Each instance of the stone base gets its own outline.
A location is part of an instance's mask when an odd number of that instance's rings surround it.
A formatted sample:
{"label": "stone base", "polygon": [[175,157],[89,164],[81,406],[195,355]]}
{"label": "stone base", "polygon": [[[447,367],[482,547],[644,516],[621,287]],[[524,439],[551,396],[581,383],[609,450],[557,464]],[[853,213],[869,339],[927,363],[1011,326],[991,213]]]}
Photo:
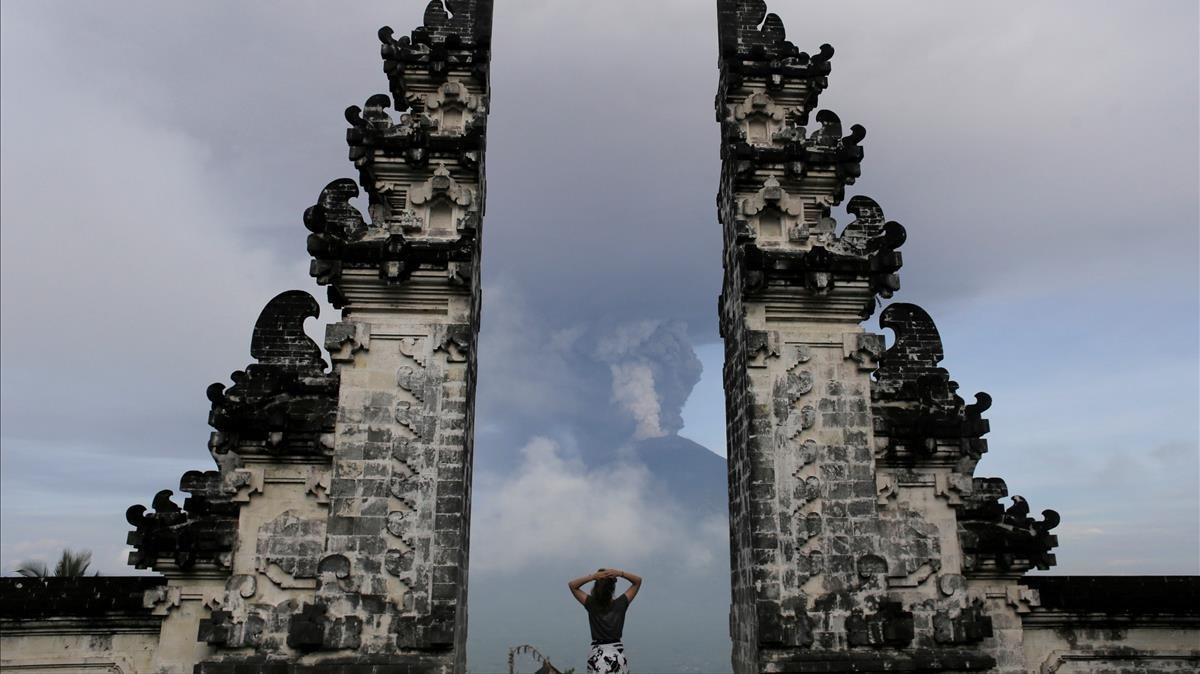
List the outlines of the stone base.
{"label": "stone base", "polygon": [[996,664],[994,658],[981,653],[957,650],[926,650],[916,649],[905,651],[842,652],[782,651],[765,651],[761,653],[761,672],[766,673],[905,672],[967,672],[992,670]]}
{"label": "stone base", "polygon": [[193,674],[443,674],[455,671],[453,658],[449,653],[444,656],[419,654],[399,654],[389,657],[354,657],[341,660],[329,660],[308,664],[254,660],[211,662],[196,664]]}

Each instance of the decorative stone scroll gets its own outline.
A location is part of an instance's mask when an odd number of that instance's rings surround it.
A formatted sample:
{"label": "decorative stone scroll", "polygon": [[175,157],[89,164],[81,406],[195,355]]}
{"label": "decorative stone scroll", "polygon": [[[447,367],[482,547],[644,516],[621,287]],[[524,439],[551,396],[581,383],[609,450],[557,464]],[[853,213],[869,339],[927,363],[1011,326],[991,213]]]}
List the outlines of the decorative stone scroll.
{"label": "decorative stone scroll", "polygon": [[873,394],[877,434],[887,438],[887,451],[929,456],[946,447],[955,448],[964,455],[978,459],[988,448],[982,436],[989,431],[988,421],[981,416],[990,407],[991,399],[985,392],[976,394],[976,403],[968,406],[957,394],[958,384],[950,379],[948,372],[938,364],[943,360],[943,350],[939,334],[932,320],[924,310],[912,304],[893,303],[880,314],[880,327],[894,330],[896,337],[893,346],[884,352],[875,375]]}
{"label": "decorative stone scroll", "polygon": [[[308,239],[308,251],[314,258],[309,272],[320,284],[329,286],[329,301],[336,307],[343,308],[348,300],[343,288],[344,274],[359,269],[369,270],[388,283],[398,284],[410,278],[413,272],[422,268],[440,269],[448,274],[459,266],[472,264],[476,225],[475,192],[458,185],[444,168],[440,168],[428,181],[412,190],[409,197],[426,212],[402,211],[394,217],[388,211],[383,217],[392,218],[378,224],[365,224],[361,213],[348,202],[360,192],[352,180],[344,179],[334,180],[323,189],[318,203],[306,211],[304,221],[311,234]],[[433,228],[439,236],[428,236]]]}
{"label": "decorative stone scroll", "polygon": [[[859,315],[864,318],[875,312],[876,296],[888,298],[899,288],[898,270],[903,262],[897,249],[906,239],[905,229],[899,223],[882,221],[882,210],[868,197],[854,197],[847,210],[858,217],[838,235],[834,234],[835,221],[824,217],[817,227],[809,228],[796,216],[797,206],[771,177],[759,192],[742,202],[741,211],[755,213],[759,232],[764,229],[761,213],[767,213],[778,220],[780,226],[770,225],[770,231],[777,232],[788,225],[788,243],[772,246],[747,237],[742,249],[740,270],[743,275],[743,287],[748,291],[760,291],[772,286],[801,287],[810,293],[827,294],[840,284],[866,282],[871,294],[864,298]],[[743,220],[731,217],[735,227]]]}
{"label": "decorative stone scroll", "polygon": [[303,291],[288,291],[273,298],[259,316],[252,339],[251,353],[259,362],[233,373],[231,388],[217,382],[208,388],[207,394],[212,406],[208,422],[214,429],[209,446],[214,455],[225,455],[232,451],[242,455],[253,454],[327,455],[331,450],[330,442],[336,409],[337,375],[328,373],[319,348],[304,332],[304,319],[319,316],[319,307],[313,297]]}
{"label": "decorative stone scroll", "polygon": [[1043,510],[1041,521],[1030,517],[1028,502],[1022,497],[1013,495],[1011,505],[1006,509],[1000,500],[1009,494],[1004,480],[997,478],[974,478],[973,491],[958,519],[958,533],[964,556],[964,572],[968,575],[991,574],[1020,574],[1032,568],[1048,569],[1056,563],[1055,555],[1050,552],[1058,543],[1056,536],[1050,533],[1062,521],[1055,510]]}
{"label": "decorative stone scroll", "polygon": [[134,505],[127,510],[126,519],[135,529],[128,534],[127,543],[135,549],[129,553],[129,563],[136,568],[161,570],[171,568],[187,570],[199,565],[228,568],[236,540],[239,504],[233,503],[229,496],[221,491],[219,474],[215,472],[203,473],[192,471],[183,476],[180,489],[191,494],[182,508],[172,500],[173,491],[164,489],[154,496],[150,510],[142,505]]}

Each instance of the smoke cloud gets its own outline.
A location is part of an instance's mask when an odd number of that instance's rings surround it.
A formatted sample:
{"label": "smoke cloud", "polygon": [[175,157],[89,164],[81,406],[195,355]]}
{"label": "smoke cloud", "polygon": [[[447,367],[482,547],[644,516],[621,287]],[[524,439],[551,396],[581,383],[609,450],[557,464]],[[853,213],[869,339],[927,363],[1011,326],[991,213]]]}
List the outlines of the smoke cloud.
{"label": "smoke cloud", "polygon": [[629,323],[618,327],[598,341],[595,354],[599,360],[610,364],[613,400],[636,422],[635,439],[654,438],[676,433],[683,427],[681,412],[684,404],[701,375],[702,366],[692,346],[683,323],[650,320]]}

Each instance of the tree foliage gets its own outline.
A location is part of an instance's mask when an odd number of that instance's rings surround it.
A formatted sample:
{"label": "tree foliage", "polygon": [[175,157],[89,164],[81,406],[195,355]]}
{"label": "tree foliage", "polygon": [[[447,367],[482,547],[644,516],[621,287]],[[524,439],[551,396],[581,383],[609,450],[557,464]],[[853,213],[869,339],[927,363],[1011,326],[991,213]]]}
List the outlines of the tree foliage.
{"label": "tree foliage", "polygon": [[[86,575],[91,564],[92,552],[88,550],[81,550],[77,552],[70,549],[64,549],[52,572],[45,562],[38,560],[26,561],[16,570],[17,574],[27,577],[81,577]],[[98,572],[92,575],[99,575]]]}

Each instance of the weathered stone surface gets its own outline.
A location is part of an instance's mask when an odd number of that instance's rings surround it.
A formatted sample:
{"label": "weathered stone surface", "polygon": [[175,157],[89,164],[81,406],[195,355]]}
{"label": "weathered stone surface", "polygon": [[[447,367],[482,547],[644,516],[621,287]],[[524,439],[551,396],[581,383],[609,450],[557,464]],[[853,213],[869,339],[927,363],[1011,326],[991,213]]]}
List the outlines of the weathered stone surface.
{"label": "weathered stone surface", "polygon": [[[304,216],[313,275],[328,291],[343,320],[328,327],[325,341],[334,369],[309,380],[333,383],[306,419],[321,427],[320,461],[305,478],[304,500],[289,508],[264,506],[253,531],[259,542],[251,558],[259,589],[248,594],[227,587],[201,632],[218,650],[201,664],[202,671],[222,671],[221,665],[318,654],[329,669],[408,662],[421,671],[460,671],[464,668],[465,612],[475,339],[479,312],[478,246],[483,200],[482,158],[488,101],[489,2],[456,2],[446,7],[438,0],[429,4],[425,26],[398,40],[388,28],[379,31],[391,95],[372,95],[363,107],[348,108],[350,158],[359,171],[359,180],[333,180]],[[254,495],[258,469],[246,465],[241,483],[251,505],[269,500]],[[364,190],[370,207],[364,215],[349,202]]]}
{"label": "weathered stone surface", "polygon": [[1200,576],[1041,576],[1022,577],[1021,585],[1036,590],[1039,596],[1038,611],[1043,612],[1060,612],[1113,620],[1127,620],[1135,616],[1169,615],[1187,617],[1200,622]]}
{"label": "weathered stone surface", "polygon": [[[869,197],[853,196],[845,208],[855,219],[839,231],[831,214],[860,173],[865,130],[855,124],[847,133],[837,115],[825,109],[815,113],[816,128],[805,128],[827,83],[833,49],[826,44],[812,57],[787,41],[782,21],[760,0],[717,0],[721,70],[716,103],[722,138],[718,215],[724,231],[724,279],[719,313],[726,354],[724,377],[727,404],[732,596],[730,619],[734,672],[1032,671],[1035,662],[1088,663],[1087,671],[1169,671],[1192,656],[1179,650],[1181,632],[1144,634],[1113,649],[1113,639],[1096,639],[1086,652],[1048,661],[1040,645],[1025,647],[1023,617],[1046,616],[1031,585],[1017,584],[1025,571],[1052,567],[1059,515],[1050,509],[1034,519],[1023,497],[1001,502],[1009,494],[1002,480],[975,478],[975,466],[986,451],[990,397],[980,392],[969,405],[940,363],[944,352],[933,320],[917,305],[892,303],[880,315],[880,327],[895,332],[894,344],[885,350],[883,336],[863,332],[860,323],[900,287],[897,274],[906,233]],[[1132,605],[1115,612],[1137,623]],[[1174,614],[1163,625],[1190,629]]]}
{"label": "weathered stone surface", "polygon": [[142,616],[152,616],[153,606],[146,603],[147,593],[154,593],[167,584],[165,578],[150,576],[129,577],[57,577],[35,578],[0,578],[0,620],[32,620],[65,617]]}
{"label": "weathered stone surface", "polygon": [[1027,671],[1050,672],[1120,672],[1155,673],[1200,671],[1200,576],[1029,576],[1020,581],[1022,588],[1035,594],[1039,600],[1024,609],[1021,622],[1023,633],[1022,653]]}
{"label": "weathered stone surface", "polygon": [[94,577],[0,578],[0,671],[92,671],[153,672],[155,652],[161,647],[160,632],[168,613],[178,607],[178,596],[171,597],[166,579],[159,577]]}
{"label": "weathered stone surface", "polygon": [[[889,583],[910,582],[916,586],[931,575],[937,560],[938,538],[903,541],[905,532],[930,531],[908,508],[881,516],[877,507],[870,373],[882,353],[881,341],[862,333],[858,321],[874,312],[878,296],[889,297],[897,288],[903,227],[887,221],[875,201],[857,196],[846,207],[855,220],[839,231],[830,213],[859,174],[864,130],[856,125],[847,136],[837,115],[821,110],[814,131],[804,129],[828,74],[832,49],[824,45],[816,58],[802,53],[784,39],[783,23],[760,3],[718,2],[722,56],[716,115],[722,126],[723,171],[718,199],[719,217],[725,229],[725,283],[721,300],[721,329],[727,345],[726,379],[734,597],[731,621],[736,671],[761,671],[785,647],[829,654],[866,646],[899,648],[912,643],[916,629],[911,608],[886,596]],[[807,667],[821,667],[815,654]]]}
{"label": "weathered stone surface", "polygon": [[163,570],[167,568],[190,569],[198,564],[224,568],[229,567],[237,536],[237,504],[232,501],[232,495],[221,490],[219,473],[191,471],[181,479],[181,490],[191,493],[182,507],[172,501],[172,490],[161,490],[152,501],[152,511],[141,505],[130,506],[126,514],[127,521],[136,528],[128,535],[127,543],[134,548],[129,557],[130,564],[136,567]]}
{"label": "weathered stone surface", "polygon": [[1048,551],[1057,546],[1057,538],[1049,533],[1061,520],[1054,510],[1045,510],[1040,521],[1029,516],[1029,505],[1022,496],[1012,496],[1012,505],[1007,508],[998,500],[1007,495],[1007,486],[998,478],[974,478],[971,496],[964,503],[959,515],[959,536],[964,556],[963,569],[968,575],[992,570],[1002,572],[1027,570],[1031,568],[1048,569],[1055,563],[1055,556]]}
{"label": "weathered stone surface", "polygon": [[228,388],[219,383],[212,384],[206,393],[213,406],[208,421],[215,430],[210,439],[210,448],[219,464],[229,451],[243,457],[256,454],[327,456],[332,449],[330,442],[335,416],[338,381],[336,374],[328,374],[318,346],[303,331],[304,320],[318,315],[319,307],[311,296],[301,291],[288,291],[272,299],[261,313],[254,330],[250,352],[259,362],[231,374],[234,385]]}
{"label": "weathered stone surface", "polygon": [[[476,349],[479,309],[479,233],[484,202],[483,157],[489,97],[491,0],[432,0],[425,11],[425,25],[398,39],[388,27],[379,31],[389,90],[347,110],[349,154],[360,179],[332,181],[304,216],[313,273],[343,317],[326,331],[331,371],[303,326],[320,311],[315,299],[303,291],[284,292],[267,303],[254,328],[250,354],[258,361],[232,374],[232,386],[210,385],[210,450],[219,470],[187,473],[181,481],[182,505],[166,490],[128,511],[132,565],[162,571],[170,577],[137,598],[161,628],[145,672],[281,671],[456,672],[465,671],[466,599]],[[365,216],[349,203],[362,189],[369,199]],[[60,602],[48,604],[60,613],[73,610]]]}
{"label": "weathered stone surface", "polygon": [[943,358],[942,344],[935,325],[924,310],[912,304],[892,303],[880,315],[880,327],[893,330],[896,342],[880,358],[872,391],[876,417],[875,432],[878,438],[886,438],[886,451],[890,455],[912,458],[934,456],[942,447],[957,448],[958,454],[978,459],[988,446],[982,436],[989,431],[988,422],[980,416],[990,407],[991,399],[986,393],[976,393],[976,404],[968,405],[957,395],[958,385],[939,364]]}

